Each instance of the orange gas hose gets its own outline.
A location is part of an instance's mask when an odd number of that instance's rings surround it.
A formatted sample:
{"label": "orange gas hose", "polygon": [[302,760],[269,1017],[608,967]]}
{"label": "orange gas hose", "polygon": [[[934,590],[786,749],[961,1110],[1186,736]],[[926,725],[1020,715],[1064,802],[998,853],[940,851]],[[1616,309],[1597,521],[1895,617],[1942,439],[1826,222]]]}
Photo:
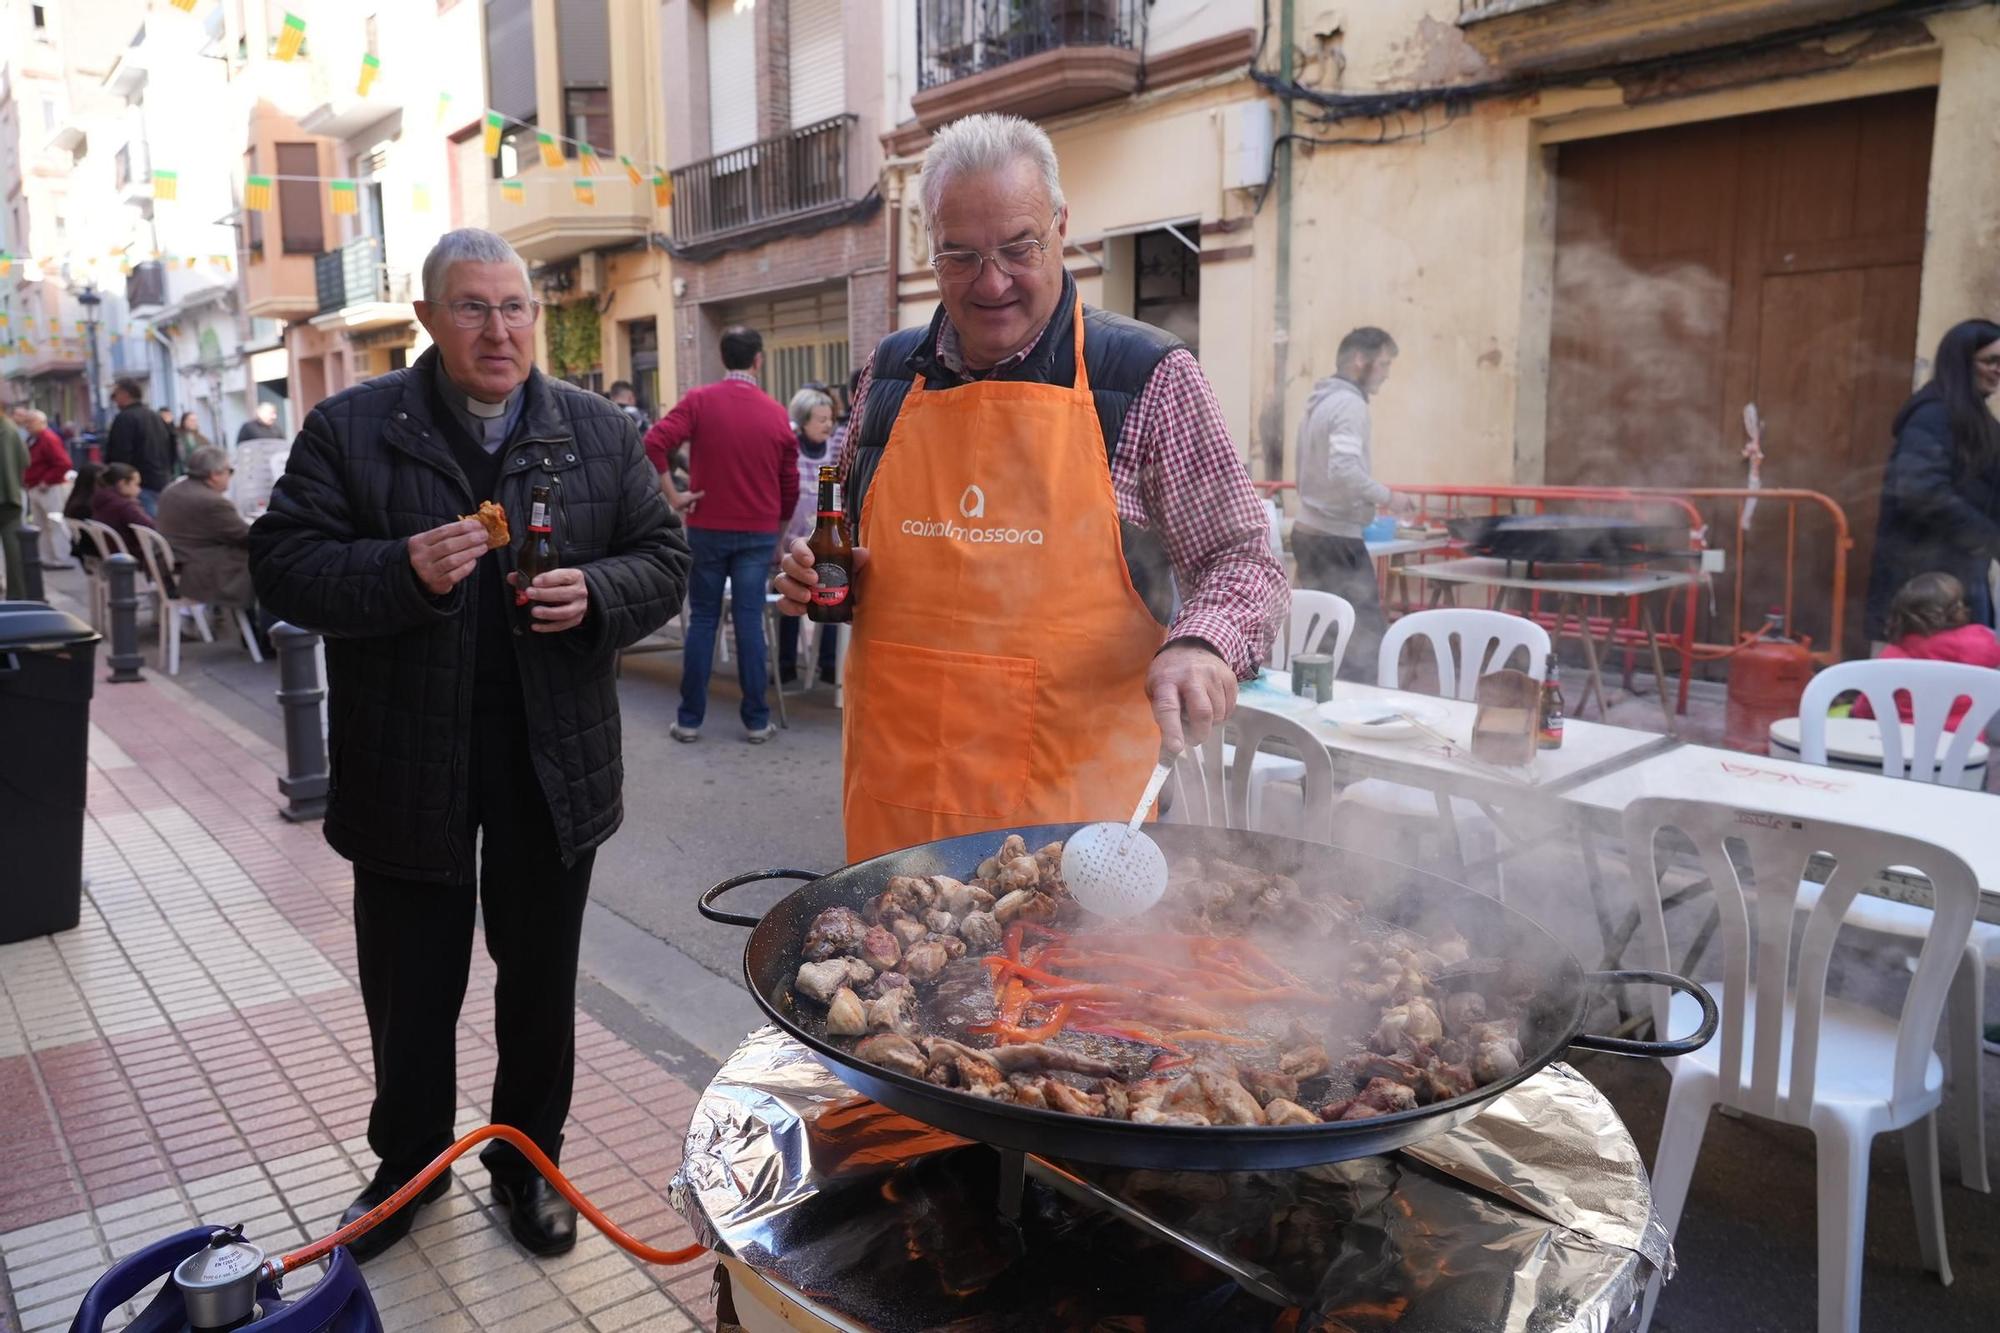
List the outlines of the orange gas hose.
{"label": "orange gas hose", "polygon": [[644,1244],[616,1225],[576,1189],[553,1162],[522,1132],[510,1126],[488,1125],[468,1133],[432,1161],[392,1196],[357,1220],[292,1253],[267,1260],[262,1275],[269,1280],[322,1259],[336,1247],[347,1244],[367,1232],[415,1198],[457,1158],[484,1141],[498,1138],[514,1146],[589,1222],[621,1248],[642,1261],[663,1265],[686,1264],[708,1251],[704,1246],[692,1245],[676,1250],[663,1250]]}

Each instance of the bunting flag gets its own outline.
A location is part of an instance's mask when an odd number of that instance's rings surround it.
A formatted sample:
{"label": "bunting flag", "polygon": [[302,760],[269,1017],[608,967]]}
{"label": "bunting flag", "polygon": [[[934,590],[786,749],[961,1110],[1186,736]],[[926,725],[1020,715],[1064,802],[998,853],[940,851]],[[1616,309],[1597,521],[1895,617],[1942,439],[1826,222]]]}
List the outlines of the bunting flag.
{"label": "bunting flag", "polygon": [[5,311],[0,311],[0,329],[8,328],[10,317]]}
{"label": "bunting flag", "polygon": [[303,45],[306,25],[304,20],[293,14],[286,12],[273,53],[273,58],[281,62],[289,62],[295,59]]}
{"label": "bunting flag", "polygon": [[197,266],[199,259],[197,256],[186,256],[183,261],[183,265],[184,269],[191,270]]}
{"label": "bunting flag", "polygon": [[36,352],[33,344],[29,339],[22,338],[17,341],[17,347],[20,352],[25,355],[32,355]]}
{"label": "bunting flag", "polygon": [[88,326],[85,320],[80,319],[75,321],[75,328],[77,337],[85,337],[88,333]]}
{"label": "bunting flag", "polygon": [[645,182],[644,177],[628,156],[620,154],[618,161],[626,172],[629,182],[634,186],[642,186]]}
{"label": "bunting flag", "polygon": [[177,199],[177,175],[176,171],[155,169],[152,173],[152,197],[157,201],[172,201]]}
{"label": "bunting flag", "polygon": [[665,173],[655,173],[652,180],[655,208],[666,208],[672,205],[673,191],[670,179]]}
{"label": "bunting flag", "polygon": [[208,257],[208,262],[226,272],[233,271],[233,261],[230,256],[223,254],[215,254]]}
{"label": "bunting flag", "polygon": [[573,194],[576,202],[586,206],[594,206],[595,202],[594,182],[590,179],[578,178],[573,181]]}
{"label": "bunting flag", "polygon": [[431,209],[431,200],[428,186],[421,184],[412,186],[412,194],[411,198],[413,211],[421,213],[428,213]]}
{"label": "bunting flag", "polygon": [[489,111],[484,118],[483,145],[485,155],[492,157],[497,155],[500,151],[504,121],[500,113]]}
{"label": "bunting flag", "polygon": [[336,215],[352,215],[358,213],[358,193],[356,180],[348,179],[336,179],[330,182],[331,202],[331,212]]}
{"label": "bunting flag", "polygon": [[501,183],[501,192],[503,200],[508,203],[517,205],[524,203],[524,189],[522,181],[518,179],[504,179]]}
{"label": "bunting flag", "polygon": [[0,277],[5,277],[11,274],[14,263],[13,257],[4,254],[0,254]]}
{"label": "bunting flag", "polygon": [[537,138],[542,165],[553,169],[561,169],[565,161],[562,150],[556,143],[552,135],[546,132],[539,132]]}
{"label": "bunting flag", "polygon": [[438,98],[436,113],[436,125],[441,128],[447,120],[452,99],[451,93],[447,91],[441,91]]}
{"label": "bunting flag", "polygon": [[267,211],[272,205],[272,178],[267,175],[251,175],[246,177],[243,201],[244,209],[252,211]]}
{"label": "bunting flag", "polygon": [[367,97],[379,74],[380,64],[379,58],[372,54],[364,54],[358,79],[356,94],[361,97]]}
{"label": "bunting flag", "polygon": [[588,177],[597,175],[600,169],[600,163],[599,158],[593,146],[587,143],[579,145],[579,167],[583,175]]}
{"label": "bunting flag", "polygon": [[196,0],[170,0],[173,7],[185,13],[191,13],[195,6]]}
{"label": "bunting flag", "polygon": [[121,276],[130,277],[134,270],[134,266],[129,259],[121,259],[118,266]]}

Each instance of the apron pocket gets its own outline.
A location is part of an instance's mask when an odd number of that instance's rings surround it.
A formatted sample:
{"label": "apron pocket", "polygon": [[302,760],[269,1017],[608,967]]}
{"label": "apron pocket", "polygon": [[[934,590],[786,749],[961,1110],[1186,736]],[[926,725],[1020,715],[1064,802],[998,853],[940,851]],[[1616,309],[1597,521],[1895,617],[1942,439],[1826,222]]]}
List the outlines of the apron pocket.
{"label": "apron pocket", "polygon": [[956,816],[1002,818],[1019,809],[1025,799],[1035,722],[1036,664],[1033,659],[968,654],[879,641],[865,648],[867,687],[850,695],[850,705],[865,700],[855,720],[864,737],[859,784],[868,796],[883,804]]}

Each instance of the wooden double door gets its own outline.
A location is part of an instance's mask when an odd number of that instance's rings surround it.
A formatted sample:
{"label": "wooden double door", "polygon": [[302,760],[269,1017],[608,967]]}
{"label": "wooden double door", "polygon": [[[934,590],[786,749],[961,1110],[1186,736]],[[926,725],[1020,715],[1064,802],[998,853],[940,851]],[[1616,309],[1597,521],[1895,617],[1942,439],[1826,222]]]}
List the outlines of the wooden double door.
{"label": "wooden double door", "polygon": [[[1565,144],[1558,149],[1557,238],[1545,479],[1559,485],[1742,486],[1745,405],[1755,404],[1763,422],[1763,485],[1822,491],[1843,506],[1855,544],[1847,559],[1845,650],[1865,653],[1860,618],[1893,414],[1912,387],[1934,94],[1923,90]],[[1703,598],[1704,637],[1726,637],[1739,577],[1746,625],[1785,600],[1788,512],[1767,503],[1753,517],[1744,567],[1719,578],[1713,616]],[[1795,631],[1827,644],[1827,593],[1836,556],[1832,525],[1812,509],[1799,510],[1794,551]],[[1734,504],[1708,506],[1711,545],[1734,546]]]}

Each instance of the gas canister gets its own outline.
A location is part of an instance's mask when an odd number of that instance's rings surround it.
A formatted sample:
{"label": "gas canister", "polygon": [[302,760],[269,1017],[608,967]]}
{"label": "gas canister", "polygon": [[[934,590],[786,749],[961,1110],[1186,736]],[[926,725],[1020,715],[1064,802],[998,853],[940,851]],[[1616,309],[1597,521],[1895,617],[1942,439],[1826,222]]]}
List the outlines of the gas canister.
{"label": "gas canister", "polygon": [[1724,743],[1729,748],[1757,754],[1767,754],[1770,723],[1797,715],[1800,698],[1814,671],[1809,647],[1785,636],[1783,615],[1773,610],[1763,628],[1733,651],[1727,687]]}
{"label": "gas canister", "polygon": [[100,1333],[107,1319],[159,1277],[173,1275],[142,1313],[126,1327],[128,1333],[206,1333],[223,1330],[251,1330],[255,1333],[382,1333],[382,1323],[357,1266],[344,1248],[333,1250],[326,1274],[294,1301],[284,1299],[277,1280],[264,1276],[265,1253],[244,1239],[241,1229],[203,1226],[169,1236],[118,1262],[91,1286],[71,1324],[69,1333]]}

